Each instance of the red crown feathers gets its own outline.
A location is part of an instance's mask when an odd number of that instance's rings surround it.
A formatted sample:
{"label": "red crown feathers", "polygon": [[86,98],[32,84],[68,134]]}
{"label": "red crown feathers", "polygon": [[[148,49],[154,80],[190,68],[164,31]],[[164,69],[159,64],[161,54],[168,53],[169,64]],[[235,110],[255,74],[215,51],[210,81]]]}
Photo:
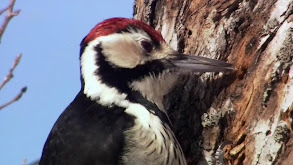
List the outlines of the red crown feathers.
{"label": "red crown feathers", "polygon": [[107,19],[102,22],[97,24],[89,33],[84,40],[82,44],[84,44],[89,42],[100,36],[104,36],[115,33],[119,31],[125,30],[127,27],[132,26],[139,28],[143,30],[152,38],[158,41],[164,41],[164,40],[160,33],[152,28],[152,27],[142,21],[133,19],[123,18],[109,18],[111,19]]}

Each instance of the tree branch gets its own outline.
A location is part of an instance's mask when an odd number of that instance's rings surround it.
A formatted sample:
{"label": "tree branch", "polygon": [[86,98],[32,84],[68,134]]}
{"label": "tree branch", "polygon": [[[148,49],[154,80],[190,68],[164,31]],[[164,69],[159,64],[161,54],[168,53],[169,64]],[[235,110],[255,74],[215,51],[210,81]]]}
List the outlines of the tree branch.
{"label": "tree branch", "polygon": [[21,58],[22,54],[19,54],[14,61],[13,65],[9,71],[9,72],[4,79],[0,85],[0,90],[4,87],[7,82],[13,77],[13,72],[16,67],[18,64]]}
{"label": "tree branch", "polygon": [[2,15],[5,11],[9,9],[9,6],[0,10],[0,15]]}
{"label": "tree branch", "polygon": [[[13,79],[13,72],[16,67],[20,61],[22,54],[19,54],[14,61],[14,62],[11,68],[6,76],[0,85],[0,91],[11,79],[12,77]],[[24,92],[25,93],[27,89],[27,87],[23,87],[19,93],[12,99],[6,103],[2,105],[0,105],[0,110],[16,101],[20,99]]]}
{"label": "tree branch", "polygon": [[24,93],[25,93],[27,89],[26,85],[25,87],[23,87],[19,93],[12,99],[6,103],[2,105],[0,105],[0,110],[13,103],[19,100]]}
{"label": "tree branch", "polygon": [[[0,44],[4,32],[9,22],[12,18],[20,13],[20,10],[13,11],[14,3],[15,5],[15,0],[10,0],[10,4],[7,7],[0,10],[0,15],[7,11],[3,24],[1,25],[0,32]],[[22,54],[19,54],[14,61],[14,62],[11,68],[6,76],[0,85],[0,91],[13,77],[13,72],[16,67],[20,61]],[[24,92],[25,93],[27,89],[27,87],[23,87],[19,93],[12,99],[6,103],[2,105],[0,105],[0,110],[9,105],[20,99]]]}
{"label": "tree branch", "polygon": [[7,11],[7,13],[3,23],[0,29],[0,42],[1,44],[1,40],[4,32],[9,22],[13,17],[18,15],[20,12],[20,10],[13,11],[14,3],[15,5],[15,0],[11,0],[9,6],[1,10],[0,11],[0,15],[6,11]]}
{"label": "tree branch", "polygon": [[25,165],[27,160],[28,159],[24,158],[22,165]]}

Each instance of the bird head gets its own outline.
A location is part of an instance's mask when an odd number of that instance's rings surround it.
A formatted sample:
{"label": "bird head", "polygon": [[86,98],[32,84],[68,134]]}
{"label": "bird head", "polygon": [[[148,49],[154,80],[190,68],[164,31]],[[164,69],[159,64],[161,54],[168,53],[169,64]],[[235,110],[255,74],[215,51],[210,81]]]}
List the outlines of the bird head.
{"label": "bird head", "polygon": [[126,107],[130,100],[129,95],[134,91],[138,91],[145,97],[158,105],[162,98],[174,84],[175,77],[172,77],[173,73],[192,72],[217,72],[233,70],[232,65],[225,62],[203,57],[188,55],[180,53],[172,49],[164,40],[160,33],[145,23],[139,20],[123,18],[110,18],[96,25],[82,41],[80,54],[81,68],[82,89],[85,95],[92,99],[106,106],[110,106],[114,104],[119,106]]}

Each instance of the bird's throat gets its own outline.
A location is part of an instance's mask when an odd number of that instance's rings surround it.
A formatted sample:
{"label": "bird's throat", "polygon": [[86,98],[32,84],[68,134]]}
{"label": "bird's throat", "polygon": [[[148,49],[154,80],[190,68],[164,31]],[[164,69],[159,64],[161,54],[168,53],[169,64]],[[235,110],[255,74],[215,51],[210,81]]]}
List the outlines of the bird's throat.
{"label": "bird's throat", "polygon": [[174,86],[177,81],[178,77],[179,76],[169,73],[163,73],[157,76],[152,76],[152,75],[145,77],[142,79],[138,81],[134,81],[130,84],[130,88],[135,91],[138,91],[144,97],[151,102],[156,104],[159,108],[161,110],[165,112],[165,109],[163,103],[163,99],[165,95],[169,93]]}

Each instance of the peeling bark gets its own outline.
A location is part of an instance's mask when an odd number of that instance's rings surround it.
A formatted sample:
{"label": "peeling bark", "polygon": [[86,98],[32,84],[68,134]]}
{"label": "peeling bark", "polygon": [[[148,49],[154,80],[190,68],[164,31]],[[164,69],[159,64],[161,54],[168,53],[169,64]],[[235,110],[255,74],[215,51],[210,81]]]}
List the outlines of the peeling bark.
{"label": "peeling bark", "polygon": [[[182,52],[228,61],[234,65],[237,71],[231,74],[208,73],[201,75],[182,76],[176,87],[165,99],[165,104],[174,126],[174,131],[184,151],[188,164],[248,164],[289,164],[293,162],[293,140],[292,136],[293,120],[293,66],[292,62],[293,56],[293,1],[287,0],[258,1],[254,0],[249,1],[231,0],[224,1],[220,0],[173,0],[136,0],[134,8],[134,18],[145,21],[161,32],[166,41],[175,49]],[[218,160],[222,156],[223,162]],[[222,147],[224,143],[228,145]]]}

